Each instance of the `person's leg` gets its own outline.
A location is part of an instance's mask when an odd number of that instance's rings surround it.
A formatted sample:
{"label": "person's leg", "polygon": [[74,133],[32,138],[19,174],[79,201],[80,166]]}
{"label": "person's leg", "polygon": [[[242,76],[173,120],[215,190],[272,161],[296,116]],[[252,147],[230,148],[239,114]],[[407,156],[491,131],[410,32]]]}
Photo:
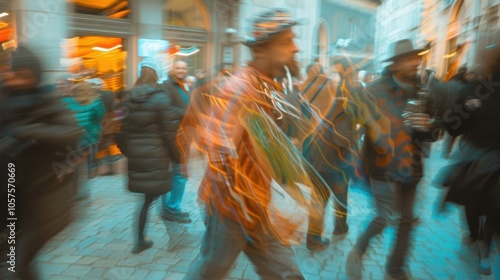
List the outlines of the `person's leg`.
{"label": "person's leg", "polygon": [[170,192],[169,191],[169,196],[166,204],[167,210],[168,210],[174,213],[181,212],[181,204],[185,190],[186,182],[187,184],[187,178],[180,173],[180,165],[174,163],[172,183],[172,188]]}
{"label": "person's leg", "polygon": [[396,199],[399,194],[399,190],[394,182],[389,182],[370,178],[370,183],[375,201],[375,216],[369,223],[367,227],[358,238],[355,246],[360,252],[364,253],[369,244],[370,239],[381,232],[386,226],[390,218],[395,212]]}
{"label": "person's leg", "polygon": [[416,188],[419,180],[414,180],[410,182],[395,186],[398,194],[397,197],[398,203],[396,203],[400,216],[400,220],[395,243],[391,254],[388,259],[387,270],[388,275],[392,277],[397,276],[404,276],[406,273],[403,268],[405,264],[408,250],[410,246],[410,238],[413,222],[413,212],[415,200]]}
{"label": "person's leg", "polygon": [[207,215],[205,220],[206,230],[203,236],[199,255],[193,263],[187,274],[183,279],[186,280],[214,280],[223,279],[230,269],[239,254],[246,244],[246,240],[244,234],[240,225],[230,220],[219,215],[214,210],[211,214]]}
{"label": "person's leg", "polygon": [[489,254],[492,241],[494,233],[494,220],[487,216],[480,234],[478,243],[479,247],[480,258],[480,262],[478,270],[480,274],[487,275],[491,275],[491,266],[489,260]]}
{"label": "person's leg", "polygon": [[173,173],[171,191],[167,193],[161,197],[162,203],[162,209],[161,216],[165,219],[182,223],[190,223],[189,213],[182,211],[181,205],[187,181],[186,177],[180,173],[180,165],[174,163],[173,169]]}
{"label": "person's leg", "polygon": [[78,180],[77,192],[76,196],[78,200],[82,200],[88,198],[90,195],[90,186],[89,179],[90,181],[89,159],[89,155],[90,154],[86,153],[81,163],[79,163],[77,176],[79,177]]}
{"label": "person's leg", "polygon": [[261,243],[253,243],[248,245],[244,251],[245,253],[256,267],[257,273],[263,280],[292,280],[290,279],[299,280],[304,279],[304,278],[299,268],[294,259],[294,253],[290,246],[281,244],[276,238],[270,235]]}
{"label": "person's leg", "polygon": [[395,183],[370,178],[370,183],[375,203],[375,217],[371,220],[366,228],[358,238],[353,248],[347,257],[346,266],[346,273],[351,277],[357,279],[361,279],[362,275],[362,257],[368,246],[370,241],[374,236],[379,234],[386,226],[391,216],[394,212],[396,199],[398,195],[399,189],[395,187]]}
{"label": "person's leg", "polygon": [[469,231],[470,232],[468,238],[467,243],[471,243],[475,241],[479,238],[479,224],[480,216],[476,206],[470,205],[466,205],[465,208],[465,213]]}
{"label": "person's leg", "polygon": [[347,219],[348,191],[348,179],[344,178],[343,174],[339,173],[337,174],[331,174],[334,176],[328,180],[332,182],[330,186],[334,195],[334,202],[335,218],[334,229],[333,234],[338,235],[346,234],[348,231]]}
{"label": "person's leg", "polygon": [[145,194],[144,197],[144,203],[139,215],[138,228],[138,238],[136,243],[133,248],[132,253],[138,253],[146,249],[150,248],[153,244],[153,242],[149,240],[145,240],[145,227],[147,219],[149,208],[155,197],[156,196]]}
{"label": "person's leg", "polygon": [[[322,237],[324,225],[324,217],[327,204],[330,196],[330,191],[327,189],[318,187],[312,189],[312,196],[317,197],[313,200],[319,203],[311,203],[311,208],[309,212],[308,235],[307,234],[306,244],[307,248],[312,251],[317,251],[328,248],[329,243],[329,239],[323,239]],[[315,176],[319,175],[328,183],[324,177],[328,175],[324,173],[317,174],[315,173],[310,176],[314,176],[313,181],[314,182],[321,180]]]}

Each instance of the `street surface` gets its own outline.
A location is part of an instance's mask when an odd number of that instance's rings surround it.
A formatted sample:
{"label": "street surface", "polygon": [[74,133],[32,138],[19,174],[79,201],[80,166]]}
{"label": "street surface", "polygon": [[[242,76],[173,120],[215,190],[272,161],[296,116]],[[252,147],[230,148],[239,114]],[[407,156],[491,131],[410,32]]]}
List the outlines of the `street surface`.
{"label": "street surface", "polygon": [[[204,226],[200,217],[200,208],[196,199],[197,186],[203,172],[204,164],[202,158],[192,159],[190,166],[192,176],[189,181],[185,195],[183,207],[185,211],[189,211],[194,222],[190,224],[179,224],[162,220],[159,215],[159,200],[150,210],[146,233],[154,242],[153,247],[137,255],[130,253],[133,245],[136,214],[137,209],[142,205],[143,195],[130,193],[127,189],[125,175],[104,176],[93,179],[93,187],[90,199],[78,203],[78,213],[75,221],[47,244],[37,258],[37,267],[41,272],[44,280],[109,279],[125,279],[178,280],[184,276],[198,253]],[[490,277],[482,276],[477,273],[478,256],[474,246],[461,245],[461,239],[465,232],[465,223],[458,208],[450,206],[445,213],[437,214],[434,206],[438,198],[442,196],[443,190],[432,185],[431,179],[437,170],[447,162],[440,157],[440,141],[433,148],[433,156],[427,160],[426,176],[419,187],[415,212],[421,219],[415,230],[413,246],[408,260],[413,279],[447,279],[451,280],[480,279],[500,279],[500,256],[498,246],[494,244],[491,256],[494,273]],[[345,264],[346,256],[351,249],[356,238],[372,211],[370,194],[360,188],[352,188],[349,195],[350,211],[348,221],[351,231],[343,238],[334,237],[329,248],[321,252],[311,254],[305,247],[305,243],[295,248],[296,259],[307,279],[345,279]],[[392,225],[380,236],[374,239],[364,259],[364,279],[383,279],[385,261],[395,230]],[[259,279],[252,265],[242,253],[226,279]],[[333,219],[330,206],[326,222],[325,236],[332,237]]]}

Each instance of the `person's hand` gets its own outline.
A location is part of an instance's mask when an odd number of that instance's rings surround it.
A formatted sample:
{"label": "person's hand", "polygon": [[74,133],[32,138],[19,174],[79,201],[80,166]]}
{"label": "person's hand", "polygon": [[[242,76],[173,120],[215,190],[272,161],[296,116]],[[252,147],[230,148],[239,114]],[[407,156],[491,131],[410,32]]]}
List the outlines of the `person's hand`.
{"label": "person's hand", "polygon": [[430,115],[423,113],[410,113],[405,119],[405,123],[407,126],[416,127],[425,127],[430,128],[432,127]]}
{"label": "person's hand", "polygon": [[470,99],[465,102],[465,107],[469,110],[476,110],[478,108],[482,107],[482,101],[479,99]]}
{"label": "person's hand", "polygon": [[300,149],[300,141],[296,138],[291,138],[291,141],[294,146]]}
{"label": "person's hand", "polygon": [[189,178],[189,168],[188,164],[184,163],[185,164],[179,164],[179,170],[180,174],[187,178],[188,176]]}

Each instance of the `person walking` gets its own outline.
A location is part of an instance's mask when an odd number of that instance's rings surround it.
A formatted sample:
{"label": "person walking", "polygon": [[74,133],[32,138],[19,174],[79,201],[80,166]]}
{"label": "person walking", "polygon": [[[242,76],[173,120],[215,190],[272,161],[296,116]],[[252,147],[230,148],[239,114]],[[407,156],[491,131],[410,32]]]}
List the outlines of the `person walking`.
{"label": "person walking", "polygon": [[350,277],[358,279],[362,277],[362,260],[372,238],[381,233],[393,215],[397,216],[399,221],[394,245],[386,263],[385,275],[386,279],[410,279],[409,273],[405,266],[411,239],[413,212],[415,201],[416,188],[423,175],[423,149],[425,143],[437,140],[432,137],[437,135],[433,131],[435,125],[431,123],[430,111],[433,106],[431,100],[426,104],[424,112],[403,117],[409,99],[416,98],[419,84],[417,70],[421,60],[418,54],[421,50],[414,48],[410,40],[405,39],[393,43],[391,47],[392,56],[386,60],[392,62],[388,69],[390,73],[369,84],[357,97],[356,103],[360,105],[359,114],[364,115],[362,124],[366,130],[366,138],[363,145],[364,150],[365,170],[369,178],[371,188],[375,202],[376,214],[361,233],[347,258],[346,271]]}
{"label": "person walking", "polygon": [[[15,247],[15,275],[22,280],[41,279],[34,266],[34,259],[38,253],[50,239],[61,231],[72,221],[74,201],[74,159],[79,156],[78,145],[83,136],[83,132],[72,113],[60,100],[59,92],[48,87],[41,86],[43,66],[37,56],[27,47],[20,45],[11,57],[11,68],[2,73],[1,79],[0,108],[0,163],[5,170],[0,175],[2,186],[2,201],[9,201],[15,204],[15,209],[9,217],[17,219],[9,221],[16,233],[15,244],[0,243],[1,261],[4,265],[10,259],[5,259],[10,252],[10,248]],[[5,279],[13,275],[3,265],[0,278]],[[7,211],[3,211],[2,220],[7,221]],[[10,274],[4,278],[4,273]]]}
{"label": "person walking", "polygon": [[[280,9],[272,9],[258,14],[253,23],[252,37],[245,42],[252,52],[252,59],[247,66],[228,76],[226,81],[213,93],[207,95],[211,103],[207,110],[198,110],[195,100],[191,103],[181,125],[178,138],[183,165],[189,157],[190,144],[193,140],[200,151],[204,152],[209,164],[199,187],[199,197],[207,206],[205,221],[206,228],[198,256],[184,279],[223,279],[239,255],[243,251],[255,265],[258,273],[263,279],[305,279],[293,258],[294,254],[290,244],[299,244],[301,235],[296,228],[308,218],[306,214],[289,217],[279,207],[287,205],[297,205],[307,207],[309,201],[301,192],[298,182],[314,188],[307,170],[307,163],[295,146],[294,141],[300,142],[310,126],[308,120],[286,95],[282,85],[275,80],[286,77],[287,72],[285,66],[293,61],[298,49],[294,42],[295,35],[291,28],[299,22],[292,19],[287,11]],[[284,129],[292,126],[301,127],[295,134],[296,140],[292,141]],[[278,193],[289,202],[273,201],[274,194]],[[318,202],[313,198],[313,205]]]}
{"label": "person walking", "polygon": [[169,94],[158,85],[158,76],[155,70],[155,66],[150,60],[141,62],[141,73],[133,88],[129,92],[121,106],[125,107],[127,113],[121,121],[121,130],[116,136],[117,145],[128,160],[128,189],[132,192],[144,194],[144,202],[138,214],[137,237],[132,253],[136,254],[151,247],[154,243],[145,237],[145,227],[149,208],[155,198],[166,193],[171,189],[172,171],[172,164],[179,164],[179,152],[175,142],[176,136],[176,131],[182,116],[175,113],[175,109]]}

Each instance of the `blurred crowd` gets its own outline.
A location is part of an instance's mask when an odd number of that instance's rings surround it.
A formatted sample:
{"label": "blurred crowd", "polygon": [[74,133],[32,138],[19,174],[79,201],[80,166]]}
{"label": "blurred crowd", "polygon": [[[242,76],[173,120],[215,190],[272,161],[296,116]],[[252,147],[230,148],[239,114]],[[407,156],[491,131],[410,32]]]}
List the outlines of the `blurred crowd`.
{"label": "blurred crowd", "polygon": [[[416,190],[424,174],[424,161],[432,152],[432,143],[439,140],[445,142],[444,156],[448,163],[433,180],[435,184],[447,190],[440,204],[444,210],[448,202],[463,206],[469,231],[463,242],[477,245],[479,274],[491,275],[490,250],[493,236],[500,233],[500,84],[500,45],[480,50],[478,65],[461,68],[448,79],[438,79],[432,70],[421,69],[421,51],[410,40],[402,38],[391,45],[386,67],[377,73],[370,71],[366,61],[356,62],[347,56],[339,55],[331,58],[327,66],[314,59],[309,65],[299,65],[294,58],[300,47],[294,43],[293,26],[299,23],[283,10],[275,9],[256,15],[251,36],[244,43],[252,52],[252,61],[234,73],[225,69],[211,81],[203,75],[188,76],[188,63],[176,60],[166,81],[159,81],[155,59],[145,58],[140,64],[140,74],[132,88],[119,92],[103,91],[103,81],[91,70],[59,77],[52,85],[41,85],[43,65],[31,50],[23,46],[1,60],[0,103],[0,158],[2,165],[2,184],[8,181],[7,164],[15,164],[16,235],[17,276],[21,279],[38,279],[32,261],[46,242],[71,222],[75,200],[91,200],[96,176],[115,174],[118,162],[126,162],[129,191],[145,195],[133,226],[135,238],[132,253],[137,254],[154,246],[146,234],[148,211],[157,197],[161,202],[161,218],[180,223],[192,223],[190,214],[181,207],[189,174],[187,166],[195,151],[208,162],[198,192],[204,207],[206,229],[199,255],[185,279],[221,279],[228,273],[240,252],[247,254],[263,279],[305,279],[293,258],[292,245],[300,244],[303,233],[296,230],[304,223],[308,223],[305,243],[311,252],[327,249],[330,242],[323,229],[325,211],[329,200],[334,200],[334,236],[349,233],[348,189],[361,185],[371,193],[376,211],[358,237],[345,262],[346,273],[354,279],[363,279],[363,257],[372,239],[390,223],[397,224],[397,232],[386,264],[385,279],[412,279],[407,267],[407,256],[411,246],[412,229],[419,219],[414,213]],[[304,211],[289,215],[278,196]],[[2,227],[2,253],[10,248],[7,237],[9,230]],[[1,201],[7,201],[10,192],[3,188]],[[7,221],[7,212],[3,210],[2,220]]]}

